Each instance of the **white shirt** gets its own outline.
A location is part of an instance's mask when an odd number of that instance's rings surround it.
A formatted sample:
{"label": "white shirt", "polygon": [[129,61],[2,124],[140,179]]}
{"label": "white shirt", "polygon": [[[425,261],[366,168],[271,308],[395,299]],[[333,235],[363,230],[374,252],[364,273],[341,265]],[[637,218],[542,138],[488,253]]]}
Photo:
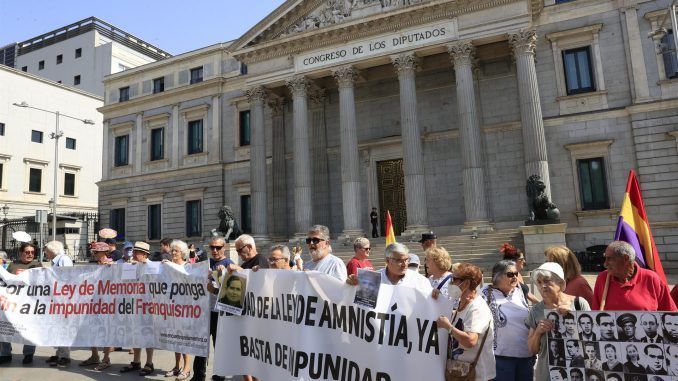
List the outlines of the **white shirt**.
{"label": "white shirt", "polygon": [[71,258],[69,257],[64,253],[62,253],[53,258],[51,262],[53,267],[73,266],[73,262]]}
{"label": "white shirt", "polygon": [[[532,357],[528,349],[527,342],[527,338],[529,330],[525,322],[529,315],[529,308],[519,284],[505,297],[503,292],[493,287],[491,302],[489,306],[494,322],[494,338],[488,337],[487,343],[490,343],[490,339],[493,339],[494,351],[495,355],[510,357],[523,358]],[[488,292],[488,285],[482,289],[481,294],[484,299],[487,300]]]}
{"label": "white shirt", "polygon": [[[401,286],[406,286],[418,289],[430,295],[432,291],[431,285],[428,279],[417,272],[412,270],[408,269],[405,274],[395,285]],[[378,271],[381,275],[381,283],[383,284],[394,285],[388,278],[386,272],[386,268],[383,268]]]}
{"label": "white shirt", "polygon": [[456,340],[452,339],[451,347],[452,349],[451,358],[471,363],[475,358],[485,333],[489,329],[486,340],[476,366],[476,381],[493,380],[496,375],[496,364],[492,345],[493,331],[493,325],[491,312],[486,302],[479,295],[469,303],[464,310],[458,312],[454,322],[451,323],[458,329],[465,332],[472,332],[478,334],[478,340],[475,346],[471,348],[463,348]]}
{"label": "white shirt", "polygon": [[336,278],[343,282],[345,282],[347,278],[347,272],[346,267],[344,263],[341,259],[337,257],[332,254],[328,254],[323,258],[316,262],[312,261],[308,261],[304,262],[304,269],[308,270],[321,272]]}
{"label": "white shirt", "polygon": [[[433,289],[438,288],[441,294],[449,299],[449,295],[448,288],[452,281],[452,273],[444,273],[441,277],[437,278],[433,278],[432,274],[429,278],[428,278]],[[444,280],[444,284],[440,285]]]}

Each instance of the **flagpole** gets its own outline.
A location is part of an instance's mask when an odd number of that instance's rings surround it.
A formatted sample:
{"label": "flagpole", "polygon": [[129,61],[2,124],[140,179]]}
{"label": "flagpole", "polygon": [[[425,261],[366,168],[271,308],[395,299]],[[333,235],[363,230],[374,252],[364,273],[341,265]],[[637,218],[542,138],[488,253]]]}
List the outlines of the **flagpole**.
{"label": "flagpole", "polygon": [[605,307],[607,295],[608,294],[609,286],[611,275],[609,271],[608,271],[606,279],[604,288],[601,302],[600,307],[600,311],[603,311]]}

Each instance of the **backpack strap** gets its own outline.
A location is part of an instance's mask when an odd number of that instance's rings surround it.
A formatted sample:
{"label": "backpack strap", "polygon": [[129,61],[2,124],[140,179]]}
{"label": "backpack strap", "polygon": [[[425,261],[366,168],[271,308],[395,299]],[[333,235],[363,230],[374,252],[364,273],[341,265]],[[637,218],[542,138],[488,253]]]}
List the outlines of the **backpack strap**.
{"label": "backpack strap", "polygon": [[575,310],[580,311],[581,311],[582,306],[581,305],[580,297],[578,296],[577,295],[574,302]]}
{"label": "backpack strap", "polygon": [[451,277],[452,279],[452,274],[451,274],[447,276],[437,285],[436,289],[439,290],[444,286],[446,282],[448,282]]}

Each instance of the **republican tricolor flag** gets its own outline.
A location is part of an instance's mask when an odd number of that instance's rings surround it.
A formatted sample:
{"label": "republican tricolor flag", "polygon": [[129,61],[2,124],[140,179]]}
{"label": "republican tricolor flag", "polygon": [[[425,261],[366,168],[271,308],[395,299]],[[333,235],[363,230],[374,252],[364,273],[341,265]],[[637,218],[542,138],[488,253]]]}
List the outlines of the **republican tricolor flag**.
{"label": "republican tricolor flag", "polygon": [[639,184],[634,170],[631,170],[628,178],[626,192],[622,204],[615,236],[615,240],[625,241],[635,248],[636,256],[636,260],[639,265],[645,268],[650,269],[656,272],[666,285],[667,283],[650,227],[649,221],[646,214]]}
{"label": "republican tricolor flag", "polygon": [[385,227],[386,237],[385,242],[386,246],[396,242],[391,216],[389,211],[387,209],[386,214],[386,218]]}

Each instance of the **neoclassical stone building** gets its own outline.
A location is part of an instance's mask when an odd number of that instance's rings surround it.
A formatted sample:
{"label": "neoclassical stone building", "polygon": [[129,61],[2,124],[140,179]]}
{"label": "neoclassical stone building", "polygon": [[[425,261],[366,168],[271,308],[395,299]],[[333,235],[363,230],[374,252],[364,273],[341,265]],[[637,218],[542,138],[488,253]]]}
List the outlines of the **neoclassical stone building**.
{"label": "neoclassical stone building", "polygon": [[579,0],[555,3],[546,0],[288,0],[236,41],[208,47],[106,77],[104,168],[100,189],[101,221],[123,230],[128,239],[157,239],[168,236],[197,241],[217,224],[217,209],[227,203],[249,231],[260,238],[285,239],[304,232],[312,223],[324,223],[340,238],[368,233],[370,207],[393,212],[397,231],[408,235],[428,228],[441,232],[512,228],[522,225],[528,212],[525,184],[528,175],[539,174],[567,224],[566,241],[575,251],[611,240],[629,169],[637,169],[659,249],[670,268],[678,250],[678,108],[678,71],[667,1],[631,1]]}

